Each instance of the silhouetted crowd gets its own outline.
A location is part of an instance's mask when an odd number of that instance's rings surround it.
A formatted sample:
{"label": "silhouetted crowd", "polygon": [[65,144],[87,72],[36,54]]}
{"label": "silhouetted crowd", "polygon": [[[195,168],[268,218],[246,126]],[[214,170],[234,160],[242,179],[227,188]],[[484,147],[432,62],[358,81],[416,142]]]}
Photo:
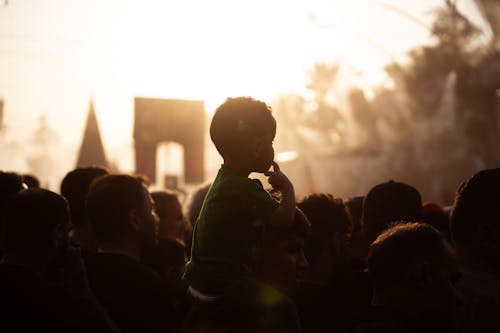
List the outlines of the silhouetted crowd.
{"label": "silhouetted crowd", "polygon": [[[173,332],[177,333],[234,332],[339,332],[343,333],[382,332],[500,332],[500,168],[482,170],[464,181],[456,190],[455,201],[448,207],[423,201],[417,188],[399,181],[389,180],[375,186],[363,196],[341,199],[330,193],[314,193],[302,198],[296,198],[293,185],[274,160],[273,142],[277,125],[267,104],[249,97],[229,98],[217,108],[210,126],[210,137],[224,161],[216,177],[187,196],[172,190],[151,190],[146,176],[114,174],[102,166],[79,167],[65,174],[58,193],[41,188],[36,176],[0,171],[0,332]],[[268,176],[269,188],[248,176],[254,171]]]}

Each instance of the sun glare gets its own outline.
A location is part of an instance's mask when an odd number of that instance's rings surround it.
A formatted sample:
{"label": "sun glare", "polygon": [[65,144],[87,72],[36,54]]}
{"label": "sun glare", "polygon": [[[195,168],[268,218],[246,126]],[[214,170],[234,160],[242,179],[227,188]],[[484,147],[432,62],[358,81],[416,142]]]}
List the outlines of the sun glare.
{"label": "sun glare", "polygon": [[[369,92],[371,86],[384,81],[382,67],[396,55],[427,33],[406,30],[411,24],[400,21],[397,30],[383,19],[395,18],[368,0],[345,1],[335,0],[269,1],[265,0],[243,1],[220,0],[156,1],[90,0],[86,2],[53,0],[42,3],[35,0],[11,2],[0,11],[0,37],[3,44],[0,56],[0,90],[5,100],[5,119],[12,128],[20,128],[24,118],[46,114],[49,125],[59,132],[63,142],[77,146],[80,142],[89,101],[93,100],[104,144],[117,156],[122,155],[116,146],[132,148],[133,104],[134,97],[141,97],[203,100],[209,114],[228,96],[248,95],[270,102],[281,94],[292,92],[304,95],[309,70],[318,62],[337,62],[341,65],[344,85],[351,84]],[[32,92],[29,99],[24,98],[26,91]],[[31,130],[23,128],[22,134]]]}

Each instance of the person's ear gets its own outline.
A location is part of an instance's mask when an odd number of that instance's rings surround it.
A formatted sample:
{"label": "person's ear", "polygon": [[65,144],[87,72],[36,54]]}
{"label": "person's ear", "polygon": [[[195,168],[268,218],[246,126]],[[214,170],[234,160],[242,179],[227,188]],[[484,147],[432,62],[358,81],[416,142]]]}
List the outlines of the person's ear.
{"label": "person's ear", "polygon": [[261,137],[257,137],[252,140],[252,150],[256,158],[260,157],[260,156],[262,152],[263,142],[263,138]]}

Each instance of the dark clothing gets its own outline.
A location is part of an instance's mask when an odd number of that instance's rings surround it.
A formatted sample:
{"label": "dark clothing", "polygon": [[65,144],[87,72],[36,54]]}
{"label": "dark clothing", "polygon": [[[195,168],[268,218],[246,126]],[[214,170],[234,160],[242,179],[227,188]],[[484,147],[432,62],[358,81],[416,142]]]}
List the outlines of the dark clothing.
{"label": "dark clothing", "polygon": [[118,332],[107,316],[91,297],[77,297],[69,294],[59,287],[48,283],[33,272],[24,267],[5,264],[0,264],[0,331],[25,332],[31,331],[41,332]]}
{"label": "dark clothing", "polygon": [[171,320],[171,311],[166,285],[157,274],[148,267],[125,255],[105,253],[97,253],[85,259],[90,286],[94,293],[109,315],[123,332],[169,332]]}
{"label": "dark clothing", "polygon": [[298,286],[294,301],[296,305],[304,333],[316,333],[331,332],[340,333],[349,332],[355,324],[361,320],[363,314],[369,306],[346,304],[338,296],[334,289],[327,285],[301,281]]}
{"label": "dark clothing", "polygon": [[349,307],[367,307],[371,305],[372,295],[372,286],[369,274],[363,263],[353,261],[338,270],[334,275],[334,277],[331,282],[331,286],[335,295],[335,299],[338,304],[342,304]]}
{"label": "dark clothing", "polygon": [[246,280],[228,291],[226,295],[210,302],[194,300],[192,307],[186,318],[186,323],[183,332],[213,333],[240,332],[278,332],[282,333],[301,332],[299,320],[295,306],[290,299],[270,286],[254,280]]}
{"label": "dark clothing", "polygon": [[252,251],[258,240],[258,236],[263,227],[279,204],[263,187],[260,181],[243,176],[223,165],[208,192],[195,227],[191,253],[191,259],[186,266],[186,270],[183,278],[188,285],[206,294],[219,295],[243,278],[248,275],[247,267],[251,259]]}
{"label": "dark clothing", "polygon": [[[366,310],[356,326],[349,332],[354,333],[419,333],[430,332],[421,329],[414,323],[398,311],[390,308],[374,306]],[[437,332],[444,333],[444,331],[435,331]]]}
{"label": "dark clothing", "polygon": [[459,285],[461,293],[463,297],[463,305],[460,309],[463,311],[459,317],[458,332],[476,332],[487,333],[500,332],[500,277],[490,273],[482,272],[464,268],[462,278]]}

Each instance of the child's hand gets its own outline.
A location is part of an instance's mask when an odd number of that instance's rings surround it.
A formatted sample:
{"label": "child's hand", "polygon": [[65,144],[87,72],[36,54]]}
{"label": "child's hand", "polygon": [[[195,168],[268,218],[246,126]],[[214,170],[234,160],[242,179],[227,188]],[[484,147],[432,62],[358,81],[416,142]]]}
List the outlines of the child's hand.
{"label": "child's hand", "polygon": [[284,173],[280,169],[277,163],[273,161],[272,166],[272,171],[268,171],[264,173],[268,178],[269,183],[272,185],[273,189],[279,191],[281,194],[280,206],[276,209],[271,218],[271,223],[280,226],[290,226],[295,216],[295,210],[296,210],[294,190],[293,185]]}
{"label": "child's hand", "polygon": [[272,170],[267,171],[264,173],[268,178],[269,183],[275,190],[280,191],[284,195],[288,194],[293,193],[293,186],[291,182],[287,177],[280,169],[277,163],[273,161],[272,164]]}

